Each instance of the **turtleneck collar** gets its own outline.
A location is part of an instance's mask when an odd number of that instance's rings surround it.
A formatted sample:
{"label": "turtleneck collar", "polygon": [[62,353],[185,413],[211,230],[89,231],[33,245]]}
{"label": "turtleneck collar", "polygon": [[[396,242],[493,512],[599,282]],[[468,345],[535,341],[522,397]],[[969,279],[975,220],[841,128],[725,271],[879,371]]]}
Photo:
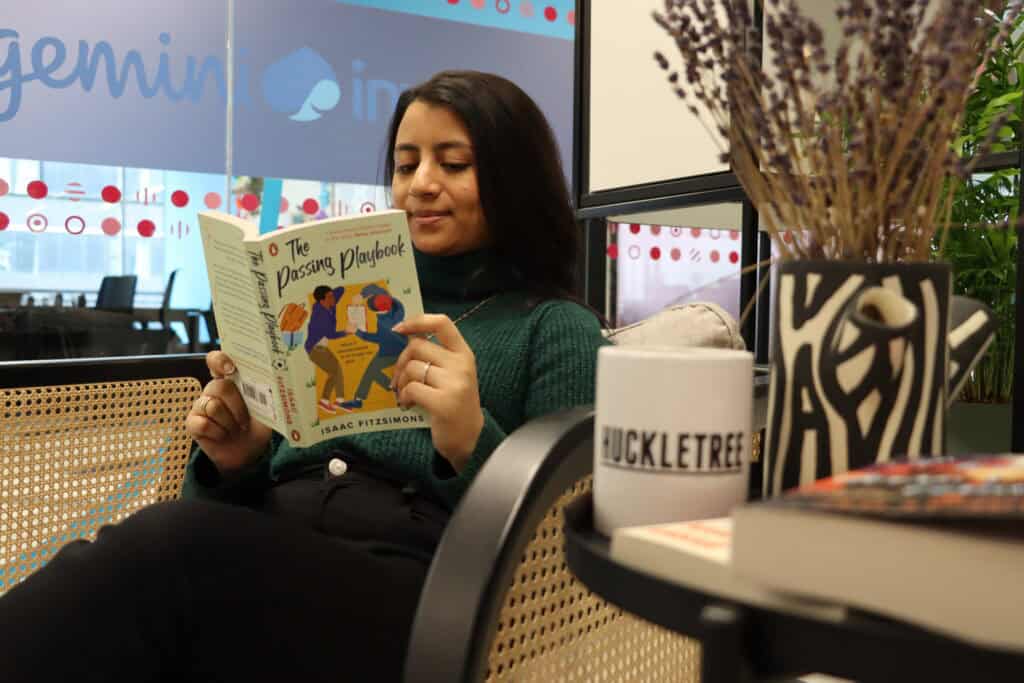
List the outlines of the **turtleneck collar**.
{"label": "turtleneck collar", "polygon": [[414,249],[416,266],[422,292],[426,296],[436,296],[444,298],[473,299],[483,298],[507,289],[514,289],[517,280],[510,268],[501,267],[497,263],[491,250],[483,249],[450,256],[442,256],[427,254]]}

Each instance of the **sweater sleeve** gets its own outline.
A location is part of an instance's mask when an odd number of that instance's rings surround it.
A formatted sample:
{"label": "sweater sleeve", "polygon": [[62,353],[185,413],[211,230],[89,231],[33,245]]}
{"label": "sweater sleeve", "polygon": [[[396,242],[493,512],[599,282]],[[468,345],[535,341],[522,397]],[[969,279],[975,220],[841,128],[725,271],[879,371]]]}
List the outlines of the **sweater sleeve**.
{"label": "sweater sleeve", "polygon": [[[524,421],[563,409],[594,403],[597,350],[608,343],[602,334],[597,318],[579,305],[564,301],[543,303],[537,312],[538,318],[531,336],[527,368],[527,388],[523,410]],[[462,471],[457,474],[441,455],[435,454],[433,472],[435,488],[450,501],[459,498],[487,459],[507,434],[484,408],[484,426],[474,451]]]}
{"label": "sweater sleeve", "polygon": [[566,301],[549,302],[531,340],[531,351],[529,367],[529,387],[524,408],[524,416],[527,421],[546,414],[578,406],[592,404],[595,399],[597,349],[610,343],[604,336],[596,315],[577,304]]}
{"label": "sweater sleeve", "polygon": [[181,498],[202,499],[241,505],[248,505],[258,501],[259,496],[271,485],[269,468],[272,455],[277,449],[284,438],[275,432],[265,453],[257,460],[243,469],[228,476],[222,475],[207,454],[198,446],[194,449],[185,473]]}

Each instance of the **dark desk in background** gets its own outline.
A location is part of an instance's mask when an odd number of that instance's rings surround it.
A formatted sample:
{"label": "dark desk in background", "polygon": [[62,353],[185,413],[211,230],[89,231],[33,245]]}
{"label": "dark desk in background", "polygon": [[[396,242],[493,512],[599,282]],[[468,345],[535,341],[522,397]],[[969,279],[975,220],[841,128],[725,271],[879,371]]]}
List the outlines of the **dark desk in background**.
{"label": "dark desk in background", "polygon": [[0,361],[162,354],[167,352],[169,342],[176,338],[173,332],[167,329],[137,329],[135,323],[141,319],[136,313],[121,313],[85,308],[62,308],[35,306],[0,309]]}
{"label": "dark desk in background", "polygon": [[199,341],[199,324],[204,312],[197,309],[168,309],[167,311],[157,308],[147,309],[135,309],[131,314],[134,320],[139,321],[144,328],[151,322],[161,322],[161,315],[163,315],[163,322],[168,325],[175,322],[181,323],[186,330],[188,350],[190,354],[198,351]]}

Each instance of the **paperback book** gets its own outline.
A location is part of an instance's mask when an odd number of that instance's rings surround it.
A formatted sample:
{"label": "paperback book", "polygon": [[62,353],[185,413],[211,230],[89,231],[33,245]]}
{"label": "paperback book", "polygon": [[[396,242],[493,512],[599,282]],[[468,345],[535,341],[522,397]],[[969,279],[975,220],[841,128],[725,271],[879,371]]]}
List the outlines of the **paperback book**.
{"label": "paperback book", "polygon": [[1024,616],[1020,578],[1024,561],[1024,456],[1007,454],[892,461],[823,479],[772,499],[739,507],[733,512],[734,540],[733,567],[737,574],[775,592],[833,602],[904,621],[979,645],[1024,651]]}
{"label": "paperback book", "polygon": [[733,572],[731,564],[733,549],[733,524],[731,518],[714,518],[701,520],[675,522],[619,528],[614,530],[611,540],[610,553],[615,560],[625,565],[664,580],[706,593],[743,603],[811,617],[822,621],[837,622],[846,617],[845,608],[812,600],[796,598],[772,591]]}
{"label": "paperback book", "polygon": [[392,369],[408,340],[391,329],[404,319],[422,314],[423,307],[405,212],[394,210],[312,221],[260,235],[258,225],[221,212],[199,212],[199,221],[221,346],[239,369],[231,378],[237,384],[251,415],[287,438],[295,446],[308,446],[336,436],[395,429],[429,427],[428,415],[419,409],[401,409],[390,386]]}

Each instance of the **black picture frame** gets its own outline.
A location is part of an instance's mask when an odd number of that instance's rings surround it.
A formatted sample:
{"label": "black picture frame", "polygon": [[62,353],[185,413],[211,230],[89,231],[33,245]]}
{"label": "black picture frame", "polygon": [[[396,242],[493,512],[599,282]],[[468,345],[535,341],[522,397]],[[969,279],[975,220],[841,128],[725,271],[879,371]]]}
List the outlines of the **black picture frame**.
{"label": "black picture frame", "polygon": [[[592,0],[576,0],[576,37],[574,49],[574,88],[573,127],[574,133],[572,177],[573,181],[573,201],[580,218],[593,218],[624,210],[635,211],[684,206],[688,203],[711,203],[709,197],[722,192],[727,195],[745,198],[734,173],[730,171],[704,174],[593,192],[589,191],[589,115],[591,12]],[[697,202],[699,196],[705,197]]]}

